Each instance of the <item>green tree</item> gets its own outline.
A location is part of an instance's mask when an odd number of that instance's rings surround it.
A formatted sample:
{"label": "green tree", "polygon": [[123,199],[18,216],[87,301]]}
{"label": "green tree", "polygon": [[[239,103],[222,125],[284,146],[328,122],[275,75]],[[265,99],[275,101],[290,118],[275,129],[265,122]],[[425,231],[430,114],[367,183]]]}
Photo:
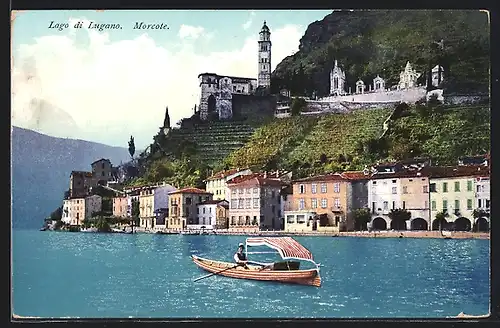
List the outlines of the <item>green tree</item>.
{"label": "green tree", "polygon": [[129,141],[128,144],[128,149],[129,153],[132,158],[134,157],[135,151],[136,150],[135,147],[134,137],[132,136],[131,136]]}
{"label": "green tree", "polygon": [[356,209],[353,214],[354,214],[354,221],[355,229],[356,231],[360,231],[367,230],[367,224],[371,219],[371,214],[369,209],[367,208],[363,208],[359,209]]}
{"label": "green tree", "polygon": [[306,102],[304,98],[293,98],[291,102],[291,115],[294,116],[300,115],[300,114],[306,107]]}
{"label": "green tree", "polygon": [[110,224],[106,218],[102,216],[99,216],[96,221],[95,223],[95,227],[96,227],[98,232],[110,232],[111,230]]}
{"label": "green tree", "polygon": [[411,217],[411,213],[405,209],[392,209],[388,215],[391,220],[391,226],[396,230],[406,230],[406,221],[408,221]]}
{"label": "green tree", "polygon": [[443,211],[436,213],[435,218],[439,223],[439,231],[442,231],[443,229],[443,222],[446,222],[446,218],[450,217],[449,216],[449,213],[446,211]]}

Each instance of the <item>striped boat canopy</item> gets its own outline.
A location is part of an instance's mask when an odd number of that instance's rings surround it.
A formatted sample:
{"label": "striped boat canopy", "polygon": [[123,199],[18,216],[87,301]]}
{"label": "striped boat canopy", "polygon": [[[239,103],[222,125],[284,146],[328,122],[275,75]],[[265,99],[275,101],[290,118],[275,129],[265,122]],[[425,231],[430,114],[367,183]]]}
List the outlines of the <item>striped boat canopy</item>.
{"label": "striped boat canopy", "polygon": [[303,246],[291,237],[256,237],[254,238],[247,238],[246,242],[248,246],[266,246],[274,249],[278,251],[280,255],[283,259],[289,259],[291,258],[308,260],[313,261],[313,257],[310,251]]}

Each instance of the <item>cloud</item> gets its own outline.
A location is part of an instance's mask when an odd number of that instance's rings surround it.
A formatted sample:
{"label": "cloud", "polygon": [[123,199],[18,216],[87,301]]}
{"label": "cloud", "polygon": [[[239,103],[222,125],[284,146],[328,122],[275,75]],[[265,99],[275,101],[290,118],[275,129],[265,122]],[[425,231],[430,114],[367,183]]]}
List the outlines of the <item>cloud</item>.
{"label": "cloud", "polygon": [[255,14],[255,11],[251,10],[253,11],[250,11],[249,17],[248,19],[242,26],[244,30],[248,30],[252,25]]}
{"label": "cloud", "polygon": [[[21,45],[15,53],[12,83],[12,124],[22,127],[31,128],[50,135],[77,138],[113,145],[126,146],[129,135],[134,135],[138,149],[149,144],[163,122],[165,107],[169,107],[172,126],[180,119],[193,115],[193,106],[199,103],[199,89],[198,74],[204,72],[215,72],[222,75],[257,77],[257,35],[245,40],[242,48],[219,52],[201,53],[195,43],[182,41],[174,47],[156,43],[149,35],[143,34],[133,39],[111,42],[107,33],[100,33],[94,30],[88,30],[88,45],[78,45],[74,34],[38,37],[33,43]],[[285,57],[297,50],[304,28],[295,24],[273,29],[272,69]],[[47,117],[56,112],[51,119],[55,124],[43,124],[38,121]],[[45,115],[36,114],[42,104]],[[34,118],[38,119],[37,124],[33,125]]]}
{"label": "cloud", "polygon": [[178,34],[181,39],[191,38],[192,39],[196,39],[203,34],[204,30],[204,28],[200,26],[194,26],[186,25],[182,24],[179,30]]}

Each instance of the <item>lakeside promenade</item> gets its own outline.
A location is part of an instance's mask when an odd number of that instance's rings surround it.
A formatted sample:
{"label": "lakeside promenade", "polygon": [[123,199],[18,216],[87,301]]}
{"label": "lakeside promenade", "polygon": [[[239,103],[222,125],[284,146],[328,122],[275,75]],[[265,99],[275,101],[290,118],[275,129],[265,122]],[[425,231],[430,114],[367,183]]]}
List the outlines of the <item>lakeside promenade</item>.
{"label": "lakeside promenade", "polygon": [[[239,231],[235,230],[220,229],[212,231],[188,230],[184,231],[172,230],[161,230],[165,234],[191,234],[195,235],[199,234],[222,235],[258,236],[312,236],[335,237],[353,237],[376,238],[426,238],[449,239],[490,239],[490,232],[476,232],[454,231],[395,231],[362,231],[340,232],[297,232],[275,231],[267,231],[243,230]],[[148,230],[138,227],[133,229],[139,233],[154,233],[158,231]]]}

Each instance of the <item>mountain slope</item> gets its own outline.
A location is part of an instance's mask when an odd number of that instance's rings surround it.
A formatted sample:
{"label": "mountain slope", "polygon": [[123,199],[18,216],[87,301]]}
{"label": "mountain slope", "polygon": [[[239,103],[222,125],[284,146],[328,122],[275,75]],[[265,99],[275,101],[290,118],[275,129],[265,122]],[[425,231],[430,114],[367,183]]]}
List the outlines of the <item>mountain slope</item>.
{"label": "mountain slope", "polygon": [[36,228],[42,224],[42,220],[46,217],[56,208],[62,205],[64,191],[69,190],[69,175],[72,170],[91,170],[90,163],[100,158],[109,158],[114,165],[118,165],[123,161],[127,161],[130,157],[126,148],[109,146],[102,144],[87,141],[52,137],[14,126],[12,132],[12,219],[14,228]]}
{"label": "mountain slope", "polygon": [[290,89],[293,94],[310,95],[314,90],[319,97],[329,94],[329,74],[336,58],[346,73],[346,92],[350,86],[355,91],[355,82],[362,78],[367,86],[378,73],[387,81],[387,88],[399,82],[399,75],[408,60],[417,71],[423,73],[418,83],[425,84],[425,73],[429,68],[429,63],[436,65],[439,61],[445,70],[445,88],[448,93],[488,92],[489,81],[490,51],[488,16],[485,12],[460,10],[461,11],[414,10],[402,11],[398,10],[350,11],[334,11],[321,20],[311,23],[300,41],[299,50],[294,55],[286,57],[276,68],[272,75],[272,86],[274,93],[283,88]]}

